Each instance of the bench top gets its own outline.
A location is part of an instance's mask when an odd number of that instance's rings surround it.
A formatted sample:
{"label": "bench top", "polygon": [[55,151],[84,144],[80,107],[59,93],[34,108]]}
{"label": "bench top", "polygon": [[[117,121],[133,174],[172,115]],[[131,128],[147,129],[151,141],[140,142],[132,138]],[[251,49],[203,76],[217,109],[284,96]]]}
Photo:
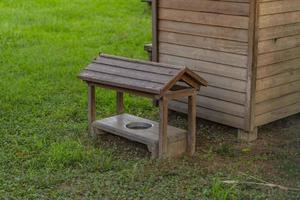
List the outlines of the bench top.
{"label": "bench top", "polygon": [[186,67],[160,63],[144,61],[109,55],[104,54],[100,54],[100,56],[93,60],[86,68],[82,70],[78,76],[81,79],[89,83],[93,83],[114,88],[123,89],[146,93],[154,95],[162,95],[169,90],[180,81],[186,82],[188,88],[189,87],[199,89],[201,85],[207,85],[207,82],[198,75]]}

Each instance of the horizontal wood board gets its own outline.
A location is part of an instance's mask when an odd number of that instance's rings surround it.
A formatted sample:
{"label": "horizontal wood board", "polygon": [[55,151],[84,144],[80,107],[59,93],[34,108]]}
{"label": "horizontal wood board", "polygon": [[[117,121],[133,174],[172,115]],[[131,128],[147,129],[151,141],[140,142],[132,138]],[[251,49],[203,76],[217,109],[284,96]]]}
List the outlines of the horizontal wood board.
{"label": "horizontal wood board", "polygon": [[[249,0],[216,1],[206,0],[159,0],[158,5],[158,57],[160,62],[186,66],[193,70],[208,81],[209,86],[205,88],[201,88],[200,93],[197,97],[197,115],[203,118],[239,128],[244,128],[245,124],[245,113],[248,72],[248,62],[249,6]],[[185,111],[186,99],[171,102],[170,108],[183,112]]]}

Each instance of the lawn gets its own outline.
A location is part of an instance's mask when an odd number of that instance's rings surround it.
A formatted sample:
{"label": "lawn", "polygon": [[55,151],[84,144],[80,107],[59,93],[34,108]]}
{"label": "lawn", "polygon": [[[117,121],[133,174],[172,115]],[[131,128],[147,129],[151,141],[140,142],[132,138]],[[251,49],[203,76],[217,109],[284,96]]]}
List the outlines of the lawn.
{"label": "lawn", "polygon": [[[138,0],[26,0],[0,0],[0,7],[0,173],[0,199],[7,199],[268,199],[300,199],[300,175],[300,115],[296,115],[261,128],[259,140],[251,144],[240,144],[235,141],[235,129],[202,120],[198,122],[197,145],[197,154],[192,158],[185,157],[175,160],[151,160],[144,146],[108,135],[90,139],[87,134],[87,115],[86,85],[76,78],[80,70],[101,52],[141,59],[148,59],[142,44],[151,41],[151,15],[149,7]],[[153,108],[150,100],[126,95],[126,110],[137,115],[157,119],[157,109]],[[115,106],[114,102],[115,94],[109,91],[97,89],[97,117],[102,118],[114,113]],[[185,128],[185,116],[172,114],[171,123]],[[270,187],[265,182],[282,185],[289,188]]]}

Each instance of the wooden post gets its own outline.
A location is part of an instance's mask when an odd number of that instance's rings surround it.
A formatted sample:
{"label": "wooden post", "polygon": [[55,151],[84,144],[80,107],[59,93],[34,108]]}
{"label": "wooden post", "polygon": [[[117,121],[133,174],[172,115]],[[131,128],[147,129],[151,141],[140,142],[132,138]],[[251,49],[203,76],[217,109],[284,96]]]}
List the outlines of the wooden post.
{"label": "wooden post", "polygon": [[160,114],[159,129],[159,156],[160,158],[165,156],[167,152],[168,146],[168,137],[167,133],[168,123],[168,98],[166,97],[162,97],[159,101],[159,110]]}
{"label": "wooden post", "polygon": [[253,130],[247,131],[240,129],[238,129],[238,140],[244,142],[251,142],[257,139],[258,135],[258,131],[257,127],[254,127]]}
{"label": "wooden post", "polygon": [[195,153],[196,145],[196,93],[194,93],[194,94],[188,97],[188,125],[187,144],[187,153],[191,156]]}
{"label": "wooden post", "polygon": [[116,104],[116,108],[117,114],[121,114],[124,113],[124,96],[123,94],[125,93],[121,92],[117,92],[116,96],[117,94],[116,100],[117,98]]}
{"label": "wooden post", "polygon": [[93,134],[93,131],[92,124],[95,120],[96,118],[96,112],[95,95],[95,87],[94,85],[88,84],[88,122],[89,134]]}

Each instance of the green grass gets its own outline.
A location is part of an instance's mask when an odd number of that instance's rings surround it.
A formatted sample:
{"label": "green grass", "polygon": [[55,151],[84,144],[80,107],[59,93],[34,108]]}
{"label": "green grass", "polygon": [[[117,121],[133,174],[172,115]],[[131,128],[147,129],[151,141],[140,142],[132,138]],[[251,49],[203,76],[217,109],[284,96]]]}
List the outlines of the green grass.
{"label": "green grass", "polygon": [[[296,192],[287,192],[274,189],[222,184],[222,180],[244,178],[237,172],[241,171],[276,182],[296,187],[300,187],[299,156],[299,143],[277,149],[278,155],[268,154],[268,149],[259,154],[252,154],[251,147],[240,146],[234,143],[219,142],[218,137],[223,138],[223,132],[231,129],[214,124],[202,122],[200,145],[194,158],[183,158],[176,160],[151,160],[143,147],[108,135],[97,139],[88,138],[87,133],[86,85],[76,78],[80,70],[101,52],[146,60],[147,56],[143,49],[143,44],[151,41],[151,32],[150,9],[138,0],[76,0],[72,1],[62,0],[0,0],[0,185],[0,199],[232,199],[299,198]],[[155,119],[157,116],[156,109],[152,107],[151,100],[126,95],[126,110],[134,114]],[[99,118],[108,116],[114,113],[114,102],[115,94],[107,90],[97,89],[97,114]],[[268,162],[275,168],[270,175],[263,173],[270,168],[261,164],[262,160]],[[289,138],[299,137],[298,131],[288,130],[284,134]],[[181,125],[183,120],[180,116],[172,122]],[[300,118],[296,116],[295,123],[290,125],[296,129]],[[264,132],[273,132],[272,128]]]}

